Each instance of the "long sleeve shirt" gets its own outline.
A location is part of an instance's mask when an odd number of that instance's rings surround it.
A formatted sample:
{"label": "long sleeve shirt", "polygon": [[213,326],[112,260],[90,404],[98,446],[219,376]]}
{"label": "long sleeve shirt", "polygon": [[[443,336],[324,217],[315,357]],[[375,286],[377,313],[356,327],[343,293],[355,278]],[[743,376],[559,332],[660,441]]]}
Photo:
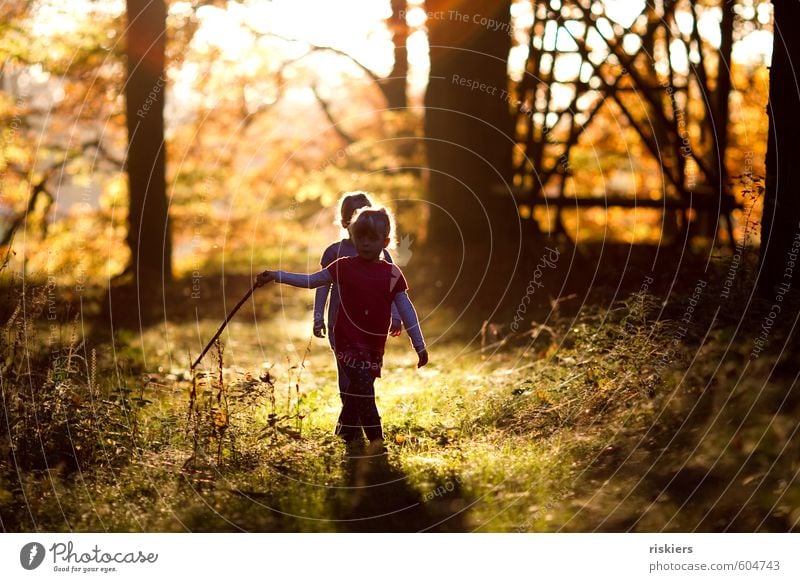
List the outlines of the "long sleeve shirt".
{"label": "long sleeve shirt", "polygon": [[[326,304],[328,304],[328,318],[329,338],[332,332],[338,311],[339,303],[339,291],[336,284],[331,283],[316,288],[313,312],[314,322],[323,324]],[[351,239],[344,239],[332,244],[323,252],[320,263],[321,267],[325,268],[338,258],[358,255]],[[396,321],[402,320],[395,304],[392,304],[392,319]],[[384,249],[382,258],[389,263],[393,262],[390,253]]]}
{"label": "long sleeve shirt", "polygon": [[[393,304],[397,309],[398,314],[410,338],[412,345],[417,352],[425,348],[425,342],[421,331],[417,314],[406,290],[395,294]],[[275,281],[281,283],[302,288],[318,288],[331,285],[334,281],[330,273],[326,268],[315,273],[309,274],[292,273],[284,271],[275,271]]]}

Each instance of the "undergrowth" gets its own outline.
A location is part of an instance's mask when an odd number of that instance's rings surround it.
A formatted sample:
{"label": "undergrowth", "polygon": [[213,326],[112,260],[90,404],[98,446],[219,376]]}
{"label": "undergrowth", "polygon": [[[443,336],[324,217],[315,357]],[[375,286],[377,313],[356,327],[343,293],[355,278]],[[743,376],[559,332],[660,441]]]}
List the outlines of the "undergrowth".
{"label": "undergrowth", "polygon": [[[184,323],[171,326],[167,343],[158,329],[136,337],[117,336],[114,350],[83,345],[72,318],[49,327],[46,288],[29,290],[5,325],[2,376],[4,410],[0,507],[4,530],[165,531],[638,531],[684,530],[787,531],[798,528],[800,496],[794,477],[800,467],[795,422],[800,400],[788,386],[797,361],[777,340],[790,334],[776,326],[774,348],[751,360],[751,342],[740,328],[757,326],[765,307],[755,303],[743,311],[702,308],[685,317],[691,297],[675,293],[667,301],[641,292],[604,306],[584,306],[577,315],[560,314],[511,336],[487,321],[480,343],[434,342],[429,366],[418,371],[405,341],[389,343],[384,376],[376,383],[388,454],[373,461],[350,457],[331,432],[340,406],[332,359],[325,343],[310,341],[303,312],[270,332],[291,342],[268,348],[273,361],[264,362],[257,329],[242,323],[232,325],[227,346],[219,345],[204,367],[193,371],[180,366],[197,330]],[[41,336],[52,328],[61,340],[56,345]],[[126,361],[122,367],[107,355],[113,351]]]}

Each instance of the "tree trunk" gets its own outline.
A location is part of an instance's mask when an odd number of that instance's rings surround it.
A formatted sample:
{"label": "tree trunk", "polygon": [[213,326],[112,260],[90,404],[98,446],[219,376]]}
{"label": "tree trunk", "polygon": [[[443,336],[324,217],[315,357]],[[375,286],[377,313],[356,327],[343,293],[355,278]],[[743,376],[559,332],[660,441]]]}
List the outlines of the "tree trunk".
{"label": "tree trunk", "polygon": [[431,242],[455,249],[474,244],[497,250],[511,241],[519,242],[520,227],[516,205],[510,195],[495,193],[496,187],[508,185],[511,174],[511,154],[514,142],[508,91],[507,62],[511,44],[510,1],[470,0],[429,0],[427,4],[431,70],[425,101],[426,109],[425,128],[429,171],[428,196],[432,203],[429,228]]}
{"label": "tree trunk", "polygon": [[728,182],[728,175],[725,160],[728,144],[729,108],[730,95],[732,87],[732,70],[733,64],[731,60],[733,47],[734,13],[735,1],[727,0],[722,3],[723,12],[721,24],[721,39],[718,70],[717,75],[717,87],[715,93],[716,106],[712,107],[716,141],[716,150],[719,156],[720,189]]}
{"label": "tree trunk", "polygon": [[166,11],[165,0],[127,0],[127,77],[125,86],[128,139],[127,169],[130,193],[127,242],[131,252],[129,269],[134,275],[139,288],[148,290],[142,297],[154,297],[150,294],[172,280],[172,244],[166,193],[164,123]]}
{"label": "tree trunk", "polygon": [[770,126],[766,160],[766,187],[762,220],[760,260],[759,291],[762,297],[769,300],[775,300],[778,286],[790,284],[792,288],[800,288],[800,266],[788,264],[799,257],[789,255],[798,249],[796,239],[800,234],[800,174],[795,167],[800,156],[800,94],[796,70],[800,62],[800,37],[794,29],[800,20],[800,3],[795,0],[774,0],[774,44],[770,80],[768,114]]}
{"label": "tree trunk", "polygon": [[393,36],[394,52],[394,65],[390,76],[382,82],[382,88],[390,109],[405,109],[407,105],[406,97],[408,66],[407,51],[408,27],[406,22],[407,0],[391,0],[392,14],[388,24]]}

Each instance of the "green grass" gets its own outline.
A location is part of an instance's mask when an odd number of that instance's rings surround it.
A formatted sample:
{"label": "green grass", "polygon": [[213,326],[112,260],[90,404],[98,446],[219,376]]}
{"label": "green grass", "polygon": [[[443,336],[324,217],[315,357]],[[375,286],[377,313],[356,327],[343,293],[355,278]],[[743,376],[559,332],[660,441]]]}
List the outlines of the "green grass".
{"label": "green grass", "polygon": [[[608,310],[585,308],[576,321],[564,316],[538,337],[500,337],[500,350],[462,343],[458,329],[438,338],[449,322],[443,317],[426,325],[431,363],[419,371],[406,337],[390,339],[384,371],[376,386],[389,455],[373,462],[350,458],[332,433],[340,405],[332,356],[326,340],[312,339],[305,299],[289,295],[284,308],[271,317],[242,314],[224,335],[224,399],[217,402],[218,386],[201,378],[194,415],[190,420],[188,362],[219,324],[210,320],[155,326],[141,334],[119,333],[113,346],[98,346],[98,390],[107,396],[126,385],[116,406],[98,412],[128,431],[118,442],[88,430],[86,438],[100,438],[102,450],[75,470],[31,468],[1,473],[0,508],[4,528],[11,531],[526,531],[790,530],[796,528],[800,491],[794,477],[800,467],[794,417],[800,402],[770,370],[777,357],[765,356],[744,368],[748,341],[735,339],[729,320],[718,319],[709,333],[674,343],[677,316],[668,310],[655,320],[659,305],[648,297],[635,297]],[[213,351],[203,361],[203,370],[216,379],[218,372]],[[68,378],[77,388],[88,380],[77,374]],[[677,313],[685,298],[674,297]]]}

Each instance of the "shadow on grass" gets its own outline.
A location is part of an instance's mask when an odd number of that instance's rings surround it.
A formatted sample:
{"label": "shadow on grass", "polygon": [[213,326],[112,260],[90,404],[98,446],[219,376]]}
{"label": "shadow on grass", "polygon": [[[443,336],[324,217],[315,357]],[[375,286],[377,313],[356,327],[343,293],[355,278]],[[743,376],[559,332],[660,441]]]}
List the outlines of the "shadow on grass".
{"label": "shadow on grass", "polygon": [[343,494],[335,496],[333,507],[340,531],[355,532],[462,532],[467,530],[467,513],[470,503],[463,495],[458,480],[436,487],[442,494],[434,496],[429,494],[424,496],[409,484],[407,475],[392,464],[386,451],[376,453],[366,450],[359,454],[351,454],[346,460],[345,474],[348,487]]}
{"label": "shadow on grass", "polygon": [[175,518],[156,526],[157,530],[176,529],[198,532],[337,532],[358,533],[399,532],[460,532],[468,530],[468,510],[471,504],[460,487],[461,479],[455,476],[445,483],[435,483],[433,493],[423,494],[412,485],[408,475],[397,467],[391,455],[383,452],[377,454],[361,449],[344,455],[340,443],[318,448],[315,453],[291,460],[291,455],[267,461],[268,467],[257,468],[223,475],[211,464],[182,472],[170,501]]}

